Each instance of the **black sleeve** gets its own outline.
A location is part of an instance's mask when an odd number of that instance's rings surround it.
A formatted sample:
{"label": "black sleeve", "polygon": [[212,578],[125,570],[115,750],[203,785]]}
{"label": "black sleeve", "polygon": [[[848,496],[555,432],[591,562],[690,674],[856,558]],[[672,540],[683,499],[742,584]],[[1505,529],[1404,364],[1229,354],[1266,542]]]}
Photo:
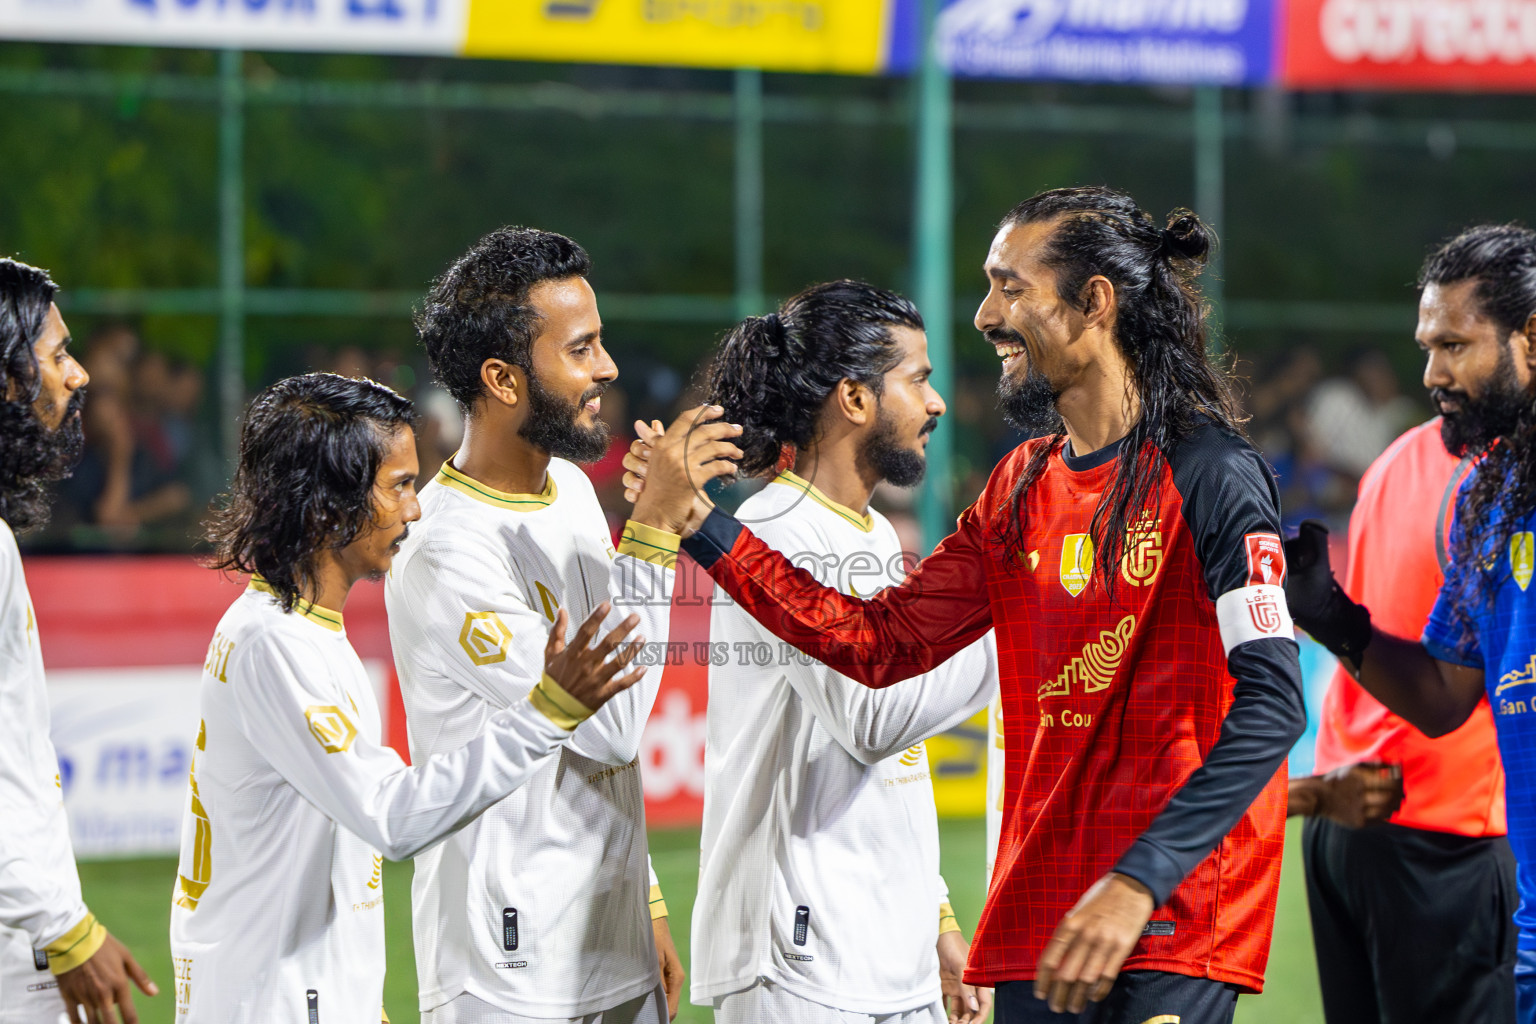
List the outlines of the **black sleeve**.
{"label": "black sleeve", "polygon": [[[1226,667],[1235,680],[1233,702],[1207,758],[1118,862],[1114,870],[1145,883],[1161,906],[1177,885],[1229,832],[1274,775],[1307,726],[1298,653],[1282,594],[1265,590],[1262,596],[1278,600],[1279,635],[1251,637],[1231,647]],[[1283,579],[1283,552],[1276,554],[1281,531],[1278,496],[1272,474],[1257,453],[1241,439],[1207,425],[1168,454],[1175,485],[1183,500],[1183,518],[1192,536],[1211,601],[1260,583],[1278,585]]]}

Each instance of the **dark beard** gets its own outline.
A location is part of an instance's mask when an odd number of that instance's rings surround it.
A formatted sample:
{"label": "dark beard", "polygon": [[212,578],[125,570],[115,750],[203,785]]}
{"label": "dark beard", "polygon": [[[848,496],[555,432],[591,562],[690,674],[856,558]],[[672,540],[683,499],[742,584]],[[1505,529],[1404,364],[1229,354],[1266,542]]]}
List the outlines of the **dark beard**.
{"label": "dark beard", "polygon": [[[1060,433],[1064,426],[1055,405],[1058,395],[1049,381],[1036,367],[1034,360],[1029,358],[1026,345],[1026,357],[1029,361],[1025,376],[1019,380],[1005,373],[998,382],[997,391],[999,406],[1005,421],[1014,428],[1030,436],[1040,436]],[[989,343],[1010,343],[1023,346],[1025,342],[1021,335],[1011,330],[1001,328],[988,331],[984,335]]]}
{"label": "dark beard", "polygon": [[67,404],[63,420],[57,429],[46,428],[29,402],[0,402],[0,435],[7,439],[0,449],[0,517],[16,532],[45,525],[50,512],[47,486],[68,477],[84,452],[84,434],[80,413],[86,395],[83,389],[75,391]]}
{"label": "dark beard", "polygon": [[[878,413],[876,428],[863,444],[859,453],[859,460],[872,468],[881,480],[903,488],[915,486],[922,480],[926,470],[926,457],[924,453],[897,440],[894,422],[882,413]],[[918,436],[931,433],[937,427],[938,421],[936,417],[928,419]]]}
{"label": "dark beard", "polygon": [[[1474,400],[1467,393],[1438,388],[1431,389],[1431,398],[1438,404],[1442,399],[1453,398],[1460,402],[1461,411],[1456,413],[1442,413],[1441,436],[1447,450],[1458,457],[1484,451],[1499,438],[1515,435],[1532,400],[1517,382],[1511,353],[1507,346],[1501,349],[1499,361],[1483,389],[1483,395]],[[1521,437],[1522,444],[1536,440]]]}
{"label": "dark beard", "polygon": [[551,456],[579,463],[591,463],[600,460],[608,450],[610,438],[608,425],[600,419],[593,428],[580,428],[576,422],[586,402],[601,396],[607,388],[605,384],[597,384],[573,403],[564,400],[544,388],[532,371],[528,371],[529,416],[518,435]]}

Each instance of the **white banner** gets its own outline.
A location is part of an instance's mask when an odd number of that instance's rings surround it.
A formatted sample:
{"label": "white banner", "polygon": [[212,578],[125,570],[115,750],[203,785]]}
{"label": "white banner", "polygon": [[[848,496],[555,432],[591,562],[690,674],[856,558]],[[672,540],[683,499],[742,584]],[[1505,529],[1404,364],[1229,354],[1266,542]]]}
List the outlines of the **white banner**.
{"label": "white banner", "polygon": [[0,0],[0,38],[104,43],[262,49],[457,54],[463,50],[469,0]]}
{"label": "white banner", "polygon": [[[150,668],[112,668],[52,671],[48,674],[53,738],[60,764],[60,778],[75,851],[78,859],[148,855],[175,855],[199,722],[199,665]],[[381,661],[364,661],[382,705],[385,667]]]}

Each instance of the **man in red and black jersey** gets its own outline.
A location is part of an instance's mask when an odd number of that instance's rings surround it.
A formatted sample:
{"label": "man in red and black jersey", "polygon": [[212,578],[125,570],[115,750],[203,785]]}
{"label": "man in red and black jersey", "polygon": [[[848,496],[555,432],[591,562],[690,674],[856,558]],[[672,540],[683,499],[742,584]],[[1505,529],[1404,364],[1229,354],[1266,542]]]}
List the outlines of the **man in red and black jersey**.
{"label": "man in red and black jersey", "polygon": [[995,627],[1007,735],[1025,739],[1008,743],[1002,838],[988,899],[972,945],[966,983],[996,987],[1000,1022],[1072,1019],[1137,1024],[1155,1017],[1195,1024],[1232,1020],[1237,992],[1261,990],[1279,879],[1286,799],[1283,759],[1305,726],[1297,651],[1282,586],[1285,574],[1277,495],[1271,474],[1235,427],[1227,379],[1209,363],[1196,277],[1211,242],[1198,217],[1181,209],[1161,228],[1127,196],[1103,187],[1043,192],[1012,210],[993,239],[985,269],[991,287],[975,322],[1003,359],[1002,404],[1012,423],[1044,433],[1006,458],[951,535],[899,585],[865,601],[823,587],[717,509],[694,531],[704,500],[690,483],[687,427],[683,421],[627,458],[636,521],[688,537],[682,544],[732,597],[781,638],[870,686],[882,687],[932,668]]}

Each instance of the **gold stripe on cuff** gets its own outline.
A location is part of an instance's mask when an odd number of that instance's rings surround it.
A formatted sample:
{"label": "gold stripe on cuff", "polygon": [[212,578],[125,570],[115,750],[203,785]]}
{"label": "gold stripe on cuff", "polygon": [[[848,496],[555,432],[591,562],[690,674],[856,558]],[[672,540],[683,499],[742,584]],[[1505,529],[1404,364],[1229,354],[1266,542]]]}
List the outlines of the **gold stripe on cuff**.
{"label": "gold stripe on cuff", "polygon": [[640,560],[674,569],[681,538],[677,535],[629,520],[626,524],[617,550],[620,555],[629,555]]}
{"label": "gold stripe on cuff", "polygon": [[45,948],[50,971],[57,976],[78,967],[94,956],[103,944],[107,935],[106,930],[89,911],[80,921],[61,937]]}
{"label": "gold stripe on cuff", "polygon": [[950,903],[946,902],[940,904],[939,911],[940,918],[939,927],[939,934],[943,935],[949,932],[958,932],[962,930],[959,925],[953,909]]}
{"label": "gold stripe on cuff", "polygon": [[563,689],[547,672],[529,694],[529,699],[533,706],[556,724],[569,731],[595,713]]}

